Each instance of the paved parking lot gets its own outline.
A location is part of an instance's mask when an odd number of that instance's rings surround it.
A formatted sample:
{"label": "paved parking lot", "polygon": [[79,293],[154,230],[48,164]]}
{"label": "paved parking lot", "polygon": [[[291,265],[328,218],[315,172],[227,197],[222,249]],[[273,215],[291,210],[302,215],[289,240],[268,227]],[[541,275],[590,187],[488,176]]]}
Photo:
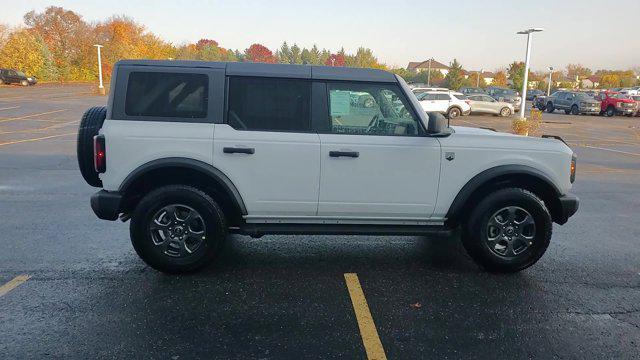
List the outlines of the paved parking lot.
{"label": "paved parking lot", "polygon": [[[360,236],[266,236],[260,239],[232,236],[218,263],[190,276],[167,276],[151,270],[136,256],[129,242],[128,224],[99,221],[89,209],[89,196],[95,191],[80,177],[75,158],[75,135],[79,120],[86,107],[106,104],[106,97],[94,96],[89,85],[40,85],[33,87],[0,86],[0,344],[0,358],[264,358],[367,358],[364,342],[377,337],[380,343],[369,356],[396,359],[440,358],[465,359],[593,358],[612,359],[640,358],[640,118],[581,116],[545,113],[541,133],[560,135],[578,152],[578,173],[574,191],[581,199],[581,209],[565,226],[554,225],[554,236],[546,254],[536,266],[516,275],[494,275],[483,272],[469,259],[455,238]],[[506,131],[511,121],[491,116],[467,116],[453,122],[457,125],[490,127]],[[369,313],[373,321],[364,326],[362,316]]]}

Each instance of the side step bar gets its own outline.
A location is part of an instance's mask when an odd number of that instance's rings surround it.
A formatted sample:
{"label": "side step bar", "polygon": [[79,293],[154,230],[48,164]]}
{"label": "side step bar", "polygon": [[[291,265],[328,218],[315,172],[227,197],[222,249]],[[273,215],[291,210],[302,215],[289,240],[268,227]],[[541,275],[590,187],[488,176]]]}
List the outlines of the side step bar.
{"label": "side step bar", "polygon": [[246,235],[257,238],[262,236],[271,234],[290,235],[391,235],[406,236],[429,235],[450,236],[455,229],[444,226],[393,225],[371,225],[337,224],[244,224],[239,227],[232,227],[228,230],[232,233]]}

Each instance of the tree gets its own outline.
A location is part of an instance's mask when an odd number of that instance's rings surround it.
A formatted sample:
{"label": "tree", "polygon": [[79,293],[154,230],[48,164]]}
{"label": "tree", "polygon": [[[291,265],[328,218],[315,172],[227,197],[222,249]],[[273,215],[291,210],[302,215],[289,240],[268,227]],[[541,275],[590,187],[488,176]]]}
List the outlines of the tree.
{"label": "tree", "polygon": [[524,69],[525,65],[524,62],[514,62],[509,65],[507,72],[509,78],[512,82],[512,87],[518,91],[523,88],[524,76]]}
{"label": "tree", "polygon": [[585,67],[579,64],[567,64],[566,69],[567,77],[573,80],[577,78],[579,79],[583,79],[588,77],[592,75],[592,73],[591,69]]}
{"label": "tree", "polygon": [[20,30],[11,34],[0,51],[0,63],[2,63],[3,67],[12,68],[22,71],[28,75],[34,75],[41,79],[50,79],[51,75],[56,73],[52,70],[51,61],[51,55],[46,47],[43,40],[37,35],[27,30]]}
{"label": "tree", "polygon": [[464,72],[460,63],[459,64],[456,58],[450,64],[450,68],[448,72],[445,77],[445,84],[449,89],[453,90],[457,90],[465,84]]}
{"label": "tree", "polygon": [[600,84],[601,87],[606,88],[619,87],[621,86],[621,82],[620,77],[616,74],[606,74],[601,77]]}
{"label": "tree", "polygon": [[276,61],[275,57],[271,51],[266,47],[260,44],[255,43],[251,45],[245,52],[245,56],[246,60],[252,62],[275,63]]}
{"label": "tree", "polygon": [[290,64],[292,64],[292,57],[291,50],[288,45],[286,41],[285,40],[278,51],[277,49],[276,56],[276,57],[279,63]]}
{"label": "tree", "polygon": [[341,67],[345,66],[346,63],[344,55],[340,54],[331,54],[327,59],[324,64],[328,66]]}
{"label": "tree", "polygon": [[492,86],[505,87],[507,86],[507,77],[505,72],[503,71],[497,71],[493,80],[491,84]]}

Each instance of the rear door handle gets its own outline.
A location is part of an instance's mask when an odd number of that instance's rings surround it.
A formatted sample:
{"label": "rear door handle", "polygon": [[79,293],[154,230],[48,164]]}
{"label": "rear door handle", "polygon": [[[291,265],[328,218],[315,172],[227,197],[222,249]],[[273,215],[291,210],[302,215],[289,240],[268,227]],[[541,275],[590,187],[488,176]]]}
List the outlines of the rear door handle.
{"label": "rear door handle", "polygon": [[329,154],[330,157],[345,157],[358,158],[359,156],[359,152],[355,151],[330,151]]}
{"label": "rear door handle", "polygon": [[240,147],[224,147],[223,149],[223,153],[231,154],[234,153],[248,154],[252,154],[256,153],[254,148]]}

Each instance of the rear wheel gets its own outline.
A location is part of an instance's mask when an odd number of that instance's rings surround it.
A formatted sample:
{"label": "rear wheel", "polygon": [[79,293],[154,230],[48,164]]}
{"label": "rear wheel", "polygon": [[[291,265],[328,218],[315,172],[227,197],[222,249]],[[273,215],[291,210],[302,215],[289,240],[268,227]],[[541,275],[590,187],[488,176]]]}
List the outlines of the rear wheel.
{"label": "rear wheel", "polygon": [[131,240],[135,250],[145,263],[157,270],[168,273],[181,273],[193,271],[209,263],[221,249],[227,234],[225,217],[219,205],[207,194],[196,188],[183,185],[170,185],[155,190],[146,195],[136,207],[132,215],[130,230]]}
{"label": "rear wheel", "polygon": [[505,117],[507,117],[511,115],[511,110],[507,107],[505,107],[500,110],[500,116]]}
{"label": "rear wheel", "polygon": [[571,114],[574,115],[579,115],[579,109],[577,105],[573,105],[571,108]]}
{"label": "rear wheel", "polygon": [[448,118],[451,119],[459,117],[461,115],[461,111],[457,107],[453,107],[449,109],[447,113]]}
{"label": "rear wheel", "polygon": [[550,102],[548,102],[546,106],[546,111],[549,113],[553,113],[555,109],[554,108],[553,104]]}
{"label": "rear wheel", "polygon": [[517,272],[535,264],[545,252],[550,242],[552,230],[552,222],[550,214],[543,202],[535,194],[520,188],[507,188],[493,192],[482,200],[471,212],[468,222],[463,228],[462,242],[469,255],[479,264],[488,270],[496,272]]}

